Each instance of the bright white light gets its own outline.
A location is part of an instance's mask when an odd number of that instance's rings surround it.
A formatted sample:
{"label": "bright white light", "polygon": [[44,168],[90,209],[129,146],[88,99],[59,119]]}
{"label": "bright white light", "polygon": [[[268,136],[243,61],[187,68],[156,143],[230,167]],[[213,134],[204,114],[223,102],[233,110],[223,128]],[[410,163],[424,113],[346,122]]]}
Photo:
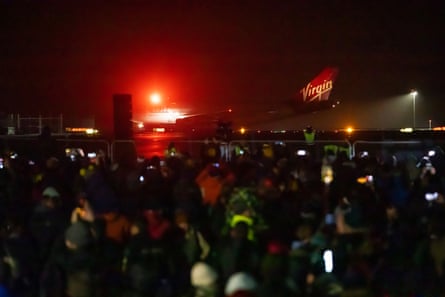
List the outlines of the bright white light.
{"label": "bright white light", "polygon": [[417,96],[418,92],[416,90],[413,90],[413,92],[412,90],[410,94],[414,97]]}
{"label": "bright white light", "polygon": [[157,93],[154,93],[150,95],[150,99],[151,103],[157,105],[161,103],[161,95]]}
{"label": "bright white light", "polygon": [[428,152],[428,156],[431,157],[435,156],[436,153],[435,150],[431,150],[429,151]]}
{"label": "bright white light", "polygon": [[333,262],[333,254],[332,250],[325,250],[323,254],[323,258],[324,262],[325,270],[326,273],[330,273],[332,272],[334,267]]}
{"label": "bright white light", "polygon": [[85,133],[89,135],[93,134],[97,134],[98,132],[98,130],[97,129],[89,128],[85,130]]}
{"label": "bright white light", "polygon": [[400,132],[405,133],[412,133],[413,132],[413,128],[409,127],[410,128],[402,128],[401,127]]}
{"label": "bright white light", "polygon": [[307,152],[306,150],[298,150],[297,153],[298,156],[306,156]]}
{"label": "bright white light", "polygon": [[147,114],[147,115],[144,122],[153,123],[175,123],[177,119],[179,119],[184,118],[184,114],[180,112],[177,110],[171,109],[167,109],[167,110],[160,112],[155,112]]}

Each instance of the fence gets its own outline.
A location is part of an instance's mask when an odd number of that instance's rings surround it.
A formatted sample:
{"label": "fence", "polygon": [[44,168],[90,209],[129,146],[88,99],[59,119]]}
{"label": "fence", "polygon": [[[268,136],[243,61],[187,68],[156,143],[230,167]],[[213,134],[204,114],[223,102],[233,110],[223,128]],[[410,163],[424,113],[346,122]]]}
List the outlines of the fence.
{"label": "fence", "polygon": [[[445,145],[445,140],[418,140],[400,141],[394,140],[378,141],[356,140],[352,143],[347,140],[319,140],[309,143],[303,140],[285,140],[258,139],[254,140],[233,140],[228,143],[217,143],[221,152],[221,157],[227,161],[231,160],[239,147],[252,154],[258,153],[266,144],[272,147],[277,156],[285,157],[303,150],[310,154],[313,158],[321,159],[326,152],[326,148],[333,145],[341,148],[352,158],[365,152],[371,155],[389,156],[394,154],[399,160],[411,156],[417,158],[424,156],[427,151],[433,149],[443,151],[442,149]],[[126,161],[130,162],[140,156],[148,158],[156,155],[162,158],[169,144],[173,141],[177,151],[195,157],[200,157],[205,147],[209,142],[205,140],[174,140],[166,138],[161,141],[119,140],[111,141],[104,139],[89,139],[59,138],[55,140],[57,152],[63,155],[65,148],[81,148],[88,152],[103,151],[113,161]],[[31,156],[38,153],[39,145],[36,137],[26,137],[14,135],[0,135],[0,151],[14,151]]]}

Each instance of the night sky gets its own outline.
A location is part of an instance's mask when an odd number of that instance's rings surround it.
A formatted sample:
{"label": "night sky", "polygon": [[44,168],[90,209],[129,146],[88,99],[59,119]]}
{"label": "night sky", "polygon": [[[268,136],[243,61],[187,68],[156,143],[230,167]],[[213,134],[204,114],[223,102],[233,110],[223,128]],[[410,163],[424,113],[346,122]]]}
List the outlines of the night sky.
{"label": "night sky", "polygon": [[412,99],[407,95],[412,87],[417,89],[416,112],[418,126],[427,126],[430,118],[434,125],[445,125],[443,96],[445,56],[445,11],[443,1],[383,1],[330,0],[324,1],[148,1],[24,1],[0,0],[0,111],[7,113],[55,115],[62,113],[66,118],[95,116],[97,128],[106,130],[111,127],[112,95],[116,93],[129,93],[133,95],[133,113],[137,118],[149,110],[147,95],[156,90],[179,107],[190,107],[193,113],[213,112],[231,107],[235,110],[256,115],[259,122],[263,113],[270,108],[278,108],[326,66],[336,66],[340,70],[331,97],[343,101],[337,109],[265,124],[278,128],[300,128],[310,124],[317,128],[338,128],[349,124],[362,128],[392,128],[412,125]]}

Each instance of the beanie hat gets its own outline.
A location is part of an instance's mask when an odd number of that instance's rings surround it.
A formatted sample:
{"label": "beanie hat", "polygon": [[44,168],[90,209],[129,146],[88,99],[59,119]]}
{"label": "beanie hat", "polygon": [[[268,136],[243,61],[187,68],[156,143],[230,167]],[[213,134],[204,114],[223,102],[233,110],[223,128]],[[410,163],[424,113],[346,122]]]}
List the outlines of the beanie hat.
{"label": "beanie hat", "polygon": [[53,187],[49,186],[51,187],[46,187],[42,193],[42,196],[51,198],[55,198],[60,197],[60,195],[58,191]]}
{"label": "beanie hat", "polygon": [[244,272],[239,272],[234,274],[228,279],[228,280],[226,284],[225,291],[225,296],[229,296],[233,294],[238,291],[254,291],[257,287],[257,283],[253,277],[249,274]]}
{"label": "beanie hat", "polygon": [[198,262],[193,265],[193,266],[191,270],[191,284],[195,287],[202,287],[209,286],[215,283],[218,277],[218,275],[216,271],[210,266],[206,263],[202,262]]}
{"label": "beanie hat", "polygon": [[85,223],[81,222],[75,222],[69,226],[65,232],[65,239],[76,245],[78,248],[83,247],[87,245],[91,242],[91,233],[88,227]]}

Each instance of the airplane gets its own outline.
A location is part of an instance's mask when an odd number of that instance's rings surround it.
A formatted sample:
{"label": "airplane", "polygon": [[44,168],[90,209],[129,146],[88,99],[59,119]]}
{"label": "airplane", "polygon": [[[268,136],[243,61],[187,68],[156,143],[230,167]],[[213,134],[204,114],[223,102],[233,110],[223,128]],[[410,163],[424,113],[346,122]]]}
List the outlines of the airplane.
{"label": "airplane", "polygon": [[211,113],[205,113],[189,115],[185,114],[177,118],[174,122],[174,129],[182,132],[211,131],[216,131],[217,128],[229,126],[237,130],[241,128],[248,129],[254,129],[258,124],[262,124],[300,115],[331,109],[336,107],[340,102],[329,98],[339,71],[336,67],[326,67],[289,99],[279,102],[277,108],[268,109],[261,112],[256,112],[252,114],[251,108],[245,108],[245,110],[229,109]]}
{"label": "airplane", "polygon": [[[263,111],[252,113],[252,108],[246,108],[242,110],[233,109],[222,118],[219,122],[231,122],[232,127],[237,130],[241,128],[248,129],[254,129],[263,126],[268,123],[280,121],[284,119],[291,118],[298,116],[328,110],[337,107],[341,102],[331,99],[330,95],[333,89],[334,84],[338,74],[338,69],[335,67],[326,67],[310,81],[290,98],[283,100],[276,100],[270,104],[274,104],[273,108],[262,109]],[[255,107],[255,110],[261,110],[261,107]]]}

